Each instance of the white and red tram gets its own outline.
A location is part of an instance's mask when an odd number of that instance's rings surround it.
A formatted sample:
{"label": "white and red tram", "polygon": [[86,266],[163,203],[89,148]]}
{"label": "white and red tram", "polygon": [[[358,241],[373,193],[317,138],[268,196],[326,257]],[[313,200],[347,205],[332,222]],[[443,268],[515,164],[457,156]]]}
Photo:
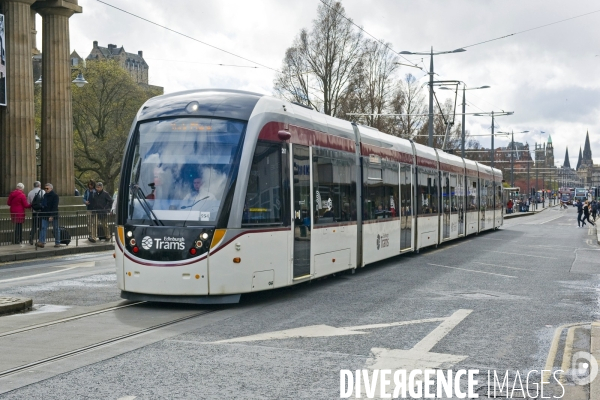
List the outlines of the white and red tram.
{"label": "white and red tram", "polygon": [[502,226],[501,181],[503,176],[499,170],[369,128],[325,115],[298,105],[268,96],[232,90],[196,90],[152,98],[140,109],[132,127],[125,153],[118,196],[116,260],[118,283],[123,298],[139,300],[204,303],[238,302],[241,294],[291,285],[345,270],[355,269],[383,259]]}

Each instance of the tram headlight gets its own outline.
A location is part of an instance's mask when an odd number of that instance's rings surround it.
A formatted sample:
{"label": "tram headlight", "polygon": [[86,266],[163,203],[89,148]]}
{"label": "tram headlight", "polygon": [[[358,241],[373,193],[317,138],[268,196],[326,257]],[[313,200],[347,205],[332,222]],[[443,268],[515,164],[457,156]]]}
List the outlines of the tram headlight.
{"label": "tram headlight", "polygon": [[209,238],[209,234],[205,232],[201,234],[201,238],[204,240],[207,240]]}
{"label": "tram headlight", "polygon": [[199,108],[199,103],[196,101],[192,101],[186,106],[186,110],[188,113],[192,113],[196,112]]}
{"label": "tram headlight", "polygon": [[203,246],[203,242],[201,240],[197,240],[195,243],[195,245],[197,248],[201,248]]}
{"label": "tram headlight", "polygon": [[131,238],[133,235],[134,234],[130,231],[127,232],[127,237]]}
{"label": "tram headlight", "polygon": [[131,241],[129,242],[131,246],[135,246],[136,242],[137,241],[133,238],[129,240]]}

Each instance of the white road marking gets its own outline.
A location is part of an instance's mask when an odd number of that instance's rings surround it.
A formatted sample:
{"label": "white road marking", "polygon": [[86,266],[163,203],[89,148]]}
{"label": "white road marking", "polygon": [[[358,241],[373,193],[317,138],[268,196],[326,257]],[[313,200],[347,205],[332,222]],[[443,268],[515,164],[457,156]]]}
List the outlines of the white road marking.
{"label": "white road marking", "polygon": [[513,278],[517,278],[516,276],[512,276],[494,273],[487,272],[474,270],[456,267],[447,266],[443,265],[429,263],[426,265],[441,267],[445,268],[454,269],[470,272],[486,274],[499,276]]}
{"label": "white road marking", "polygon": [[138,397],[136,396],[124,396],[126,397],[122,397],[116,400],[133,400]]}
{"label": "white road marking", "polygon": [[501,251],[488,251],[491,252],[506,254],[517,255],[523,256],[540,258],[553,259],[558,259],[555,257],[549,257],[533,255],[518,253],[512,253]]}
{"label": "white road marking", "polygon": [[462,309],[457,311],[451,316],[447,318],[435,329],[413,347],[413,350],[427,352],[430,350],[444,337],[455,327],[473,311],[471,310]]}
{"label": "white road marking", "polygon": [[556,217],[555,217],[539,223],[540,224],[544,224],[548,222],[550,222],[559,218],[561,218],[564,216],[560,215]]}
{"label": "white road marking", "polygon": [[510,269],[520,270],[527,271],[531,271],[538,272],[535,270],[531,269],[527,269],[515,267],[505,266],[492,264],[477,262],[472,262],[473,264],[477,264],[489,266],[505,268]]}
{"label": "white road marking", "polygon": [[[419,369],[421,370],[439,368],[449,368],[467,358],[467,356],[438,353],[430,352],[430,350],[454,328],[473,311],[462,309],[457,311],[449,317],[411,349],[407,350],[379,348],[372,348],[371,350],[373,357],[367,360],[366,367],[370,370],[381,370],[388,369],[393,371],[402,369],[408,371]],[[361,393],[366,393],[363,379],[361,385]],[[377,386],[374,393],[379,394],[381,389]]]}
{"label": "white road marking", "polygon": [[325,325],[315,325],[265,333],[254,335],[218,341],[211,343],[229,343],[254,341],[287,339],[294,338],[323,337],[368,334],[370,332],[362,332],[362,330],[415,324],[445,321],[447,318],[430,318],[427,319],[404,321],[390,323],[343,327],[338,328]]}
{"label": "white road marking", "polygon": [[45,273],[38,274],[20,277],[2,280],[0,280],[0,283],[11,282],[21,280],[34,278],[62,272],[81,267],[91,267],[95,266],[95,262],[88,262],[86,263],[77,264],[75,265],[71,264],[66,268],[65,268],[58,270]]}

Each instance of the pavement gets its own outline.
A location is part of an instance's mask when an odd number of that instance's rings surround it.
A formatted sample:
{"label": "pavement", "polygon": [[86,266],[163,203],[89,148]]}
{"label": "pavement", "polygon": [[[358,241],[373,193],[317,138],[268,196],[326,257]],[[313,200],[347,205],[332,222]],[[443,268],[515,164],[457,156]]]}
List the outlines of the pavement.
{"label": "pavement", "polygon": [[45,248],[40,248],[27,244],[0,246],[0,270],[4,263],[27,260],[60,256],[84,253],[105,251],[114,249],[114,241],[92,243],[85,239],[78,239],[78,243],[74,238],[68,246],[62,245],[58,248],[55,248],[53,243],[47,243]]}

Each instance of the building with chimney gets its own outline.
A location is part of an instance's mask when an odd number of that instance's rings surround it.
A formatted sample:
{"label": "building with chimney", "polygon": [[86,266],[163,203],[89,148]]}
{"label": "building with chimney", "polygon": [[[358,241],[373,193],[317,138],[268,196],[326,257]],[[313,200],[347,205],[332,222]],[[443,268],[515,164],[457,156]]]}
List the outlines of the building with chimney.
{"label": "building with chimney", "polygon": [[136,53],[130,53],[125,51],[124,46],[118,47],[114,44],[110,44],[106,47],[102,47],[98,45],[98,41],[93,41],[93,47],[90,53],[86,58],[87,61],[94,60],[116,60],[120,66],[128,72],[134,81],[141,85],[160,90],[160,94],[165,91],[162,87],[151,85],[149,83],[149,66],[143,58],[143,51],[140,50]]}

